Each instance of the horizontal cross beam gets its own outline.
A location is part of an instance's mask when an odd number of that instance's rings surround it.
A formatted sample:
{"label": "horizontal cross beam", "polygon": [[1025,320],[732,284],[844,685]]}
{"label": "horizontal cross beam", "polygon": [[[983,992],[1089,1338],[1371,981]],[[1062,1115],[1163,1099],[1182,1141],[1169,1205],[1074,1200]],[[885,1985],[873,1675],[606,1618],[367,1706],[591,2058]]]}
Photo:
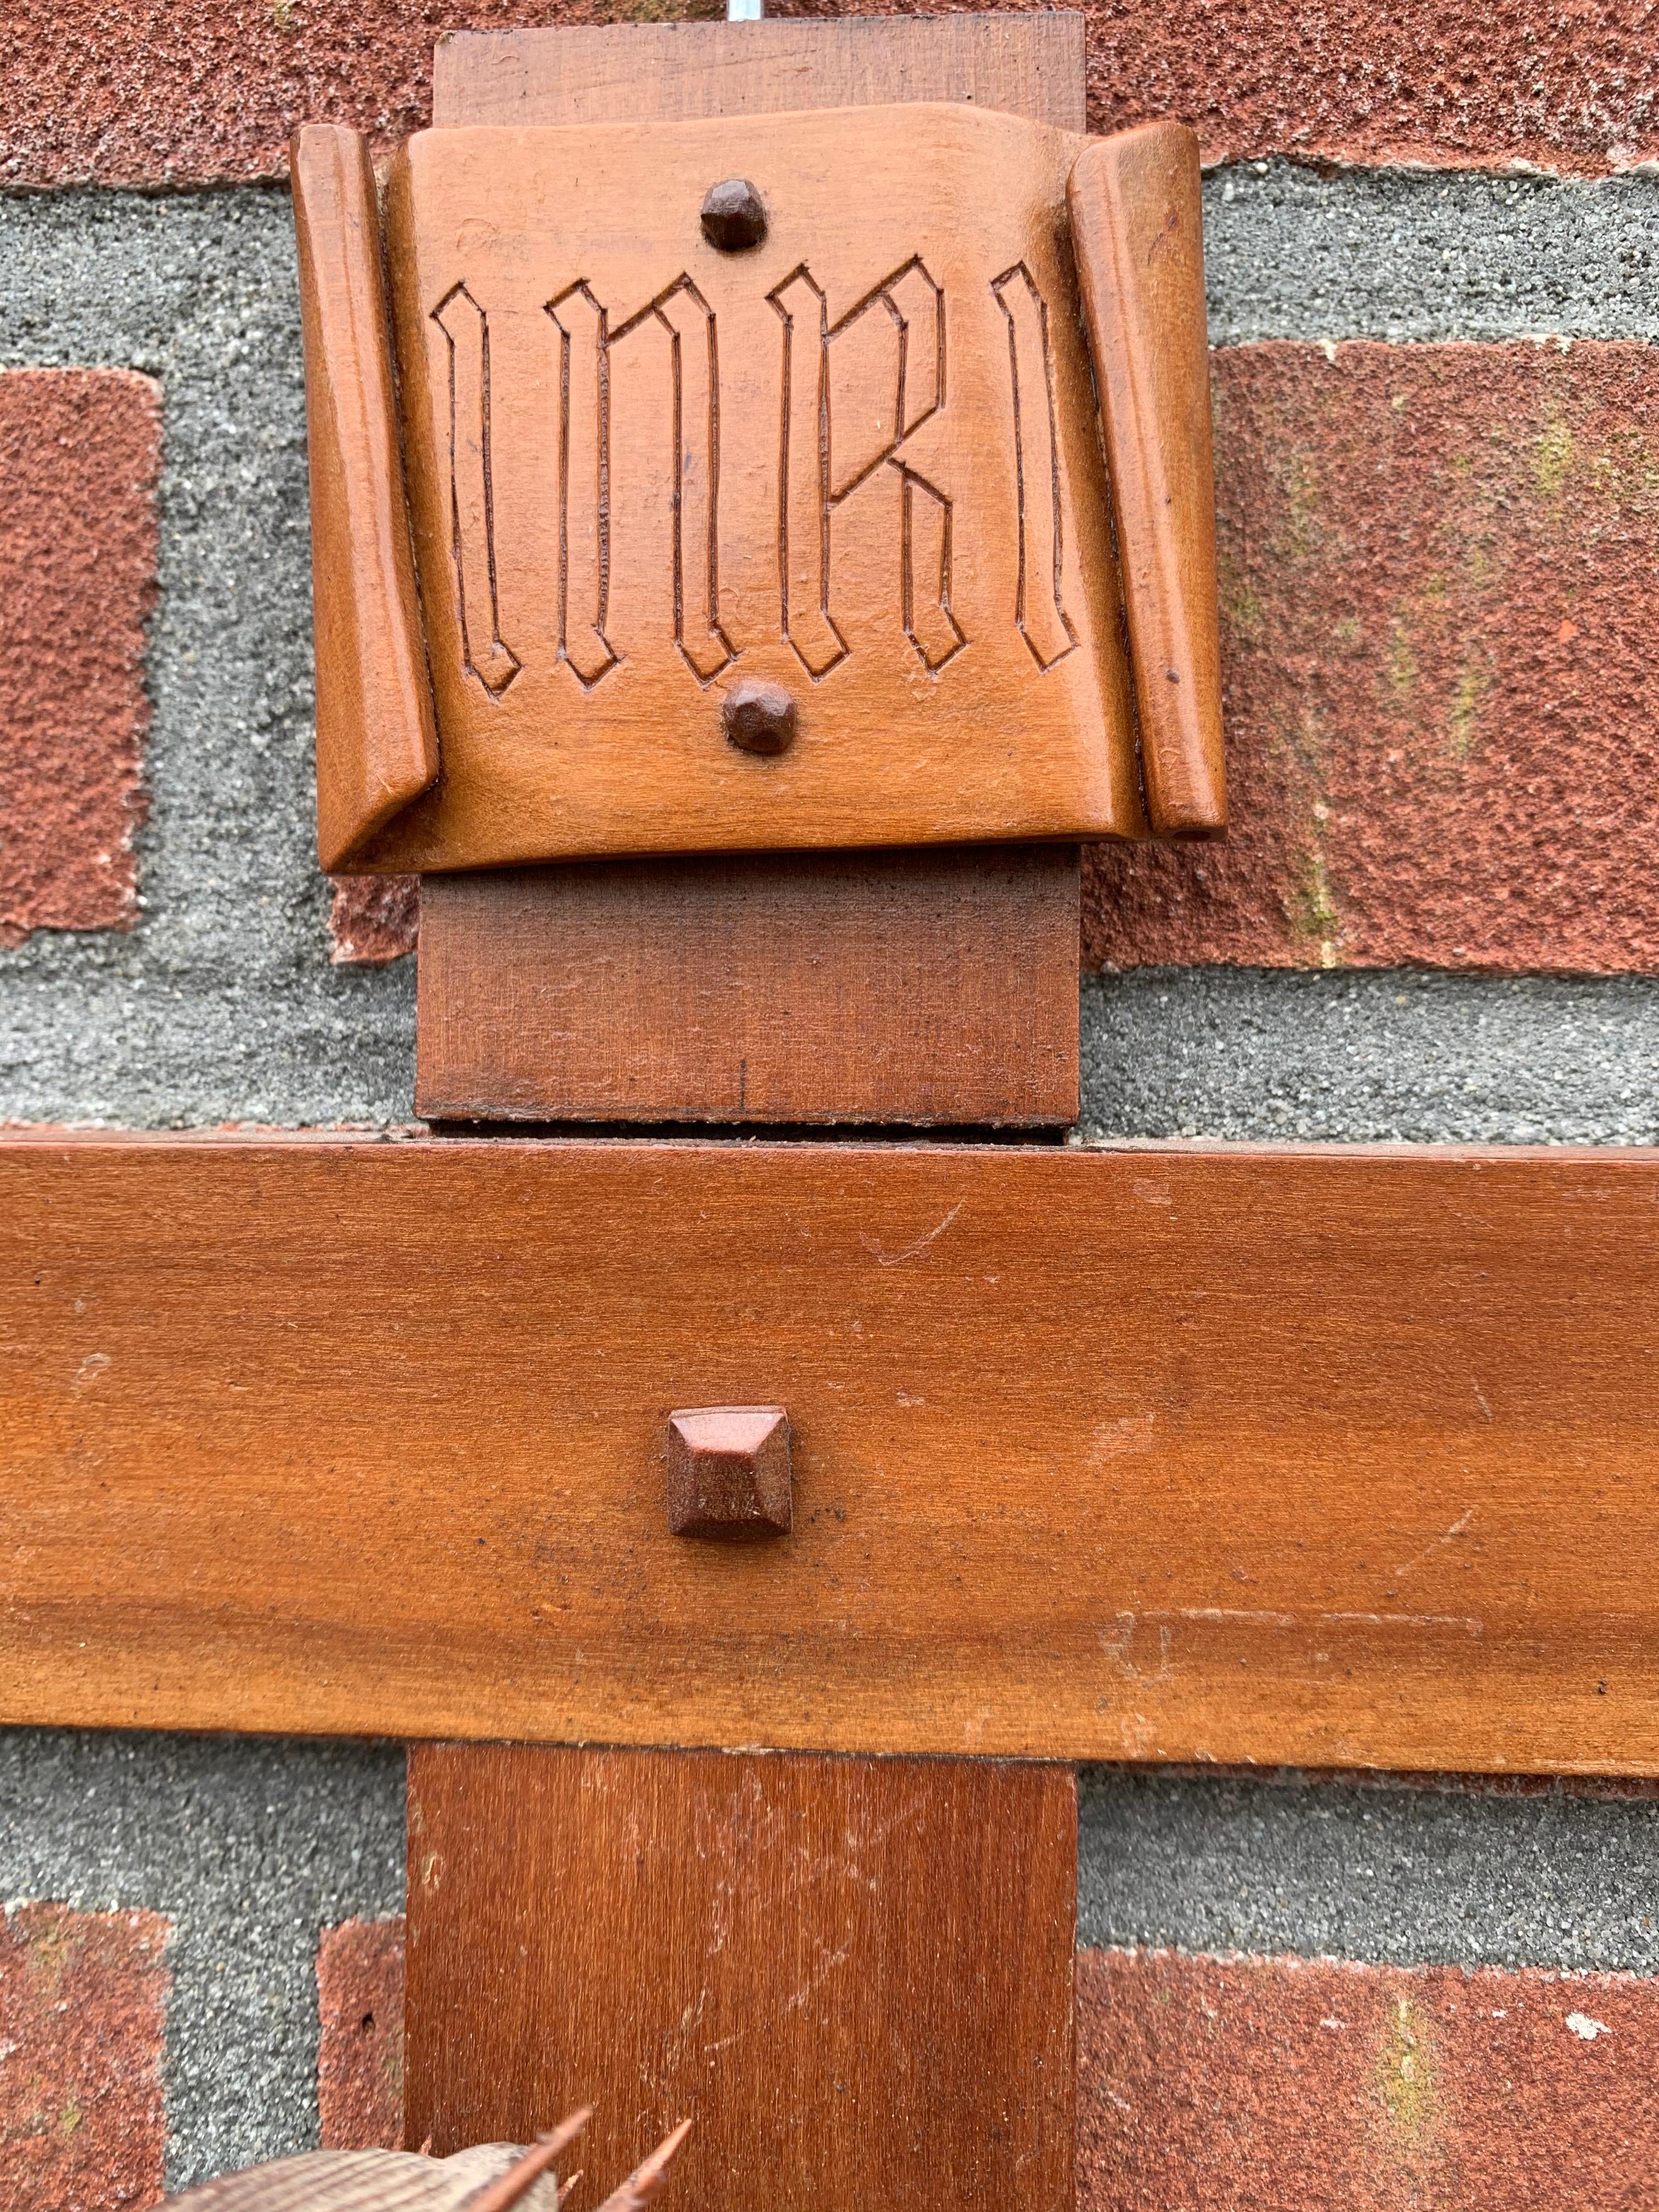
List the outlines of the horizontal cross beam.
{"label": "horizontal cross beam", "polygon": [[[1020,1756],[1614,1773],[1659,1773],[1659,1154],[1005,1147],[33,1136],[0,1140],[0,1722]],[[672,1533],[666,1504],[671,1413],[773,1407],[787,1418],[792,1507],[742,1544]]]}

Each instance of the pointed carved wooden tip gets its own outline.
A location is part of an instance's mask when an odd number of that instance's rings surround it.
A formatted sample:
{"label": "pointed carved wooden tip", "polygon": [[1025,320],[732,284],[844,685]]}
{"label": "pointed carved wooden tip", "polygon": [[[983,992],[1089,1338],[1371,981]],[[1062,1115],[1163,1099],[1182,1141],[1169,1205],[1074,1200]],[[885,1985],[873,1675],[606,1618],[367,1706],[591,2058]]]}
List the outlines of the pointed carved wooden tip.
{"label": "pointed carved wooden tip", "polygon": [[1072,167],[1067,189],[1081,293],[1106,437],[1133,661],[1148,814],[1157,835],[1210,836],[1225,827],[1209,371],[1197,137],[1183,125],[1158,122],[1088,143]]}
{"label": "pointed carved wooden tip", "polygon": [[600,2212],[640,2212],[665,2185],[669,2166],[690,2133],[693,2124],[689,2118],[680,2124],[615,2191],[600,2209]]}
{"label": "pointed carved wooden tip", "polygon": [[[508,2169],[480,2184],[473,2179],[480,2159],[495,2163],[503,2147],[485,2145],[443,2160],[382,2150],[306,2154],[220,2178],[166,2203],[187,2212],[511,2212],[526,2203],[562,2151],[588,2124],[592,2111],[581,2107],[522,2154],[514,2154]],[[608,2198],[599,2212],[640,2212],[663,2187],[670,2164],[692,2128],[689,2119],[681,2123]],[[556,2191],[561,2205],[577,2176]]]}
{"label": "pointed carved wooden tip", "polygon": [[375,182],[364,139],[342,126],[312,125],[295,131],[291,144],[307,390],[316,655],[317,793],[319,856],[325,870],[344,869],[368,840],[437,777],[438,738],[420,618],[398,435]]}
{"label": "pointed carved wooden tip", "polygon": [[[223,2176],[165,2203],[170,2212],[531,2212],[532,2206],[548,2210],[565,2192],[545,2177],[560,2151],[589,2117],[580,2112],[525,2154],[509,2145],[477,2145],[445,2159],[383,2149],[307,2153]],[[501,2171],[503,2155],[512,2162]]]}
{"label": "pointed carved wooden tip", "polygon": [[551,2167],[562,2149],[585,2129],[592,2116],[590,2108],[582,2106],[541,2138],[513,2166],[468,2202],[463,2212],[507,2212],[520,2203],[538,2178]]}
{"label": "pointed carved wooden tip", "polygon": [[671,1531],[678,1535],[743,1540],[789,1533],[793,1524],[791,1434],[787,1411],[776,1406],[682,1409],[669,1415],[667,1515]]}

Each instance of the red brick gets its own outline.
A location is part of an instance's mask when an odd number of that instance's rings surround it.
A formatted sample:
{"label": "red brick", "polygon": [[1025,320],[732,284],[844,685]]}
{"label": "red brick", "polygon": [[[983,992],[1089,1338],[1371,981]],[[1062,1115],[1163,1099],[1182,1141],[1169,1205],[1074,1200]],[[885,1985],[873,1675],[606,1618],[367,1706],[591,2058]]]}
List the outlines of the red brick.
{"label": "red brick", "polygon": [[1573,0],[1570,6],[1531,0],[1414,0],[1401,7],[1352,0],[1188,0],[1179,8],[1146,0],[1108,0],[1088,9],[1091,126],[1101,130],[1172,112],[1197,128],[1208,162],[1284,153],[1304,160],[1487,167],[1524,162],[1550,172],[1595,176],[1659,155],[1659,9],[1651,0]]}
{"label": "red brick", "polygon": [[137,912],[133,832],[143,817],[142,747],[149,716],[142,676],[145,619],[155,599],[157,554],[155,496],[161,452],[161,393],[151,380],[124,371],[17,370],[0,374],[0,479],[7,492],[0,514],[0,943],[15,944],[34,928],[126,928]]}
{"label": "red brick", "polygon": [[[1574,0],[1571,7],[1516,0],[1478,7],[1465,0],[1419,0],[1391,8],[1374,0],[1094,0],[1085,6],[1091,130],[1101,132],[1170,114],[1196,128],[1206,163],[1282,154],[1302,159],[1489,167],[1522,162],[1547,171],[1593,176],[1651,160],[1659,153],[1659,6],[1652,0]],[[780,0],[768,13],[829,15],[849,12],[830,0]],[[861,1],[856,13],[901,12]]]}
{"label": "red brick", "polygon": [[1437,1967],[1412,1971],[1281,1958],[1217,1958],[1113,1950],[1079,1956],[1079,2212],[1534,2212],[1547,2203],[1570,2212],[1637,2212],[1659,2191],[1659,2107],[1653,2093],[1659,2037],[1659,1981],[1635,1977]]}
{"label": "red brick", "polygon": [[164,1960],[171,1928],[167,1919],[149,1912],[80,1913],[55,1903],[10,1906],[0,1918],[0,2204],[40,2212],[132,2212],[158,2203],[162,2193],[165,2130],[161,2077],[162,2044],[170,1978]]}
{"label": "red brick", "polygon": [[1097,964],[1227,962],[1279,966],[1396,965],[1596,974],[1659,969],[1659,654],[1653,647],[1653,579],[1659,562],[1659,349],[1637,343],[1395,346],[1367,343],[1334,349],[1275,343],[1220,352],[1215,364],[1219,541],[1232,828],[1224,846],[1097,850],[1085,880],[1085,956]]}
{"label": "red brick", "polygon": [[[96,181],[112,185],[285,177],[288,134],[298,120],[343,121],[369,132],[384,146],[429,121],[432,51],[444,32],[545,23],[609,21],[627,12],[602,0],[11,0],[0,56],[0,185]],[[724,12],[710,0],[635,0],[645,20]]]}
{"label": "red brick", "polygon": [[381,965],[416,950],[419,921],[419,878],[413,876],[340,876],[331,878],[331,899],[329,923],[334,964]]}
{"label": "red brick", "polygon": [[[1091,128],[1102,131],[1164,112],[1194,122],[1211,161],[1285,151],[1303,158],[1490,167],[1521,162],[1568,173],[1595,175],[1659,156],[1659,9],[1653,0],[1576,0],[1571,8],[1513,0],[1475,9],[1465,0],[1428,0],[1389,10],[1370,0],[1098,0],[1086,10]],[[384,143],[423,124],[428,111],[431,47],[446,29],[719,15],[716,0],[11,0],[0,76],[0,184],[133,183],[284,175],[289,127],[304,118],[352,122]],[[850,13],[828,0],[780,0],[772,13]]]}
{"label": "red brick", "polygon": [[318,2082],[321,2145],[329,2150],[403,2147],[403,2064],[404,1978],[404,1922],[401,1916],[374,1922],[351,1921],[323,1930],[317,1960],[320,2028]]}

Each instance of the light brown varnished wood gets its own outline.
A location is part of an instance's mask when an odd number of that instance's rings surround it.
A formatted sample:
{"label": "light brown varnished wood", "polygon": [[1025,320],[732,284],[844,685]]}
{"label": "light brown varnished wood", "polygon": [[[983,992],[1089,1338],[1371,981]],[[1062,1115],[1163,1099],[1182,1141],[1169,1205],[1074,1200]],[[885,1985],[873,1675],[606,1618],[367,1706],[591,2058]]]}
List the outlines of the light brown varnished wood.
{"label": "light brown varnished wood", "polygon": [[705,116],[757,114],[917,100],[963,102],[1021,115],[1080,134],[1085,129],[1084,17],[1080,12],[1021,11],[996,14],[607,26],[453,33],[439,40],[434,61],[433,115],[436,125],[679,121]]}
{"label": "light brown varnished wood", "polygon": [[[74,1139],[0,1141],[0,1721],[1541,1771],[1659,1772],[1659,1159],[1647,1152],[1473,1155],[466,1141]],[[793,1533],[746,1549],[684,1541],[664,1525],[664,1426],[673,1407],[781,1404],[793,1437]]]}
{"label": "light brown varnished wood", "polygon": [[[562,2128],[526,2154],[501,2143],[474,2145],[445,2160],[378,2148],[306,2151],[252,2166],[241,2166],[165,2201],[168,2212],[548,2212],[557,2198],[551,2185],[538,2190],[534,2182],[562,2148]],[[642,2212],[639,2203],[618,2191],[602,2212]],[[569,2153],[561,2161],[568,2170],[577,2153]]]}
{"label": "light brown varnished wood", "polygon": [[351,866],[357,847],[431,782],[438,771],[437,740],[417,603],[398,434],[374,181],[363,139],[343,127],[312,124],[294,133],[292,163],[307,384],[316,653],[317,781],[319,853],[325,870]]}
{"label": "light brown varnished wood", "polygon": [[1076,1802],[1069,1771],[985,1762],[769,1758],[427,1745],[411,1752],[406,2141],[443,2152],[477,2139],[527,2140],[577,2096],[595,2106],[580,2160],[596,2178],[572,2202],[582,2212],[640,2144],[688,2116],[695,2124],[675,2170],[672,2202],[685,2212],[777,2204],[844,2212],[902,2204],[926,2212],[1066,2212],[1071,2203]]}
{"label": "light brown varnished wood", "polygon": [[[380,835],[372,865],[422,871],[610,854],[867,847],[1144,832],[1095,404],[1063,212],[1076,138],[1022,118],[965,106],[912,106],[897,129],[877,107],[635,126],[429,131],[410,140],[392,165],[385,222],[410,503],[445,773]],[[787,750],[763,757],[730,742],[722,710],[732,689],[759,680],[789,694],[799,720]],[[757,189],[770,221],[762,246],[727,253],[703,235],[700,210],[710,183],[740,175]],[[640,179],[650,175],[652,217],[641,222]]]}
{"label": "light brown varnished wood", "polygon": [[[1077,28],[1059,17],[931,23],[717,25],[465,37],[443,66],[438,127],[399,155],[391,199],[404,419],[446,775],[355,862],[390,871],[597,855],[1144,833],[1127,670],[1116,647],[1120,598],[1088,422],[1093,399],[1073,329],[1071,228],[1092,269],[1091,312],[1130,593],[1145,767],[1155,830],[1208,835],[1223,819],[1196,148],[1178,126],[1154,125],[1084,152],[1068,218],[1060,173],[1083,142],[1030,117],[1077,118]],[[717,170],[761,176],[770,232],[746,253],[678,236]],[[753,682],[794,686],[799,732],[786,757],[758,760],[722,738],[728,694]],[[959,102],[908,107],[902,130],[852,103],[895,95]],[[650,167],[658,212],[639,222],[636,178]],[[637,97],[612,122],[630,69]]]}
{"label": "light brown varnished wood", "polygon": [[1198,140],[1183,125],[1156,122],[1088,145],[1077,158],[1068,188],[1078,267],[1109,457],[1150,817],[1156,834],[1206,836],[1225,827],[1212,445]]}
{"label": "light brown varnished wood", "polygon": [[428,1118],[562,1121],[1069,1124],[1078,1105],[1079,876],[1075,848],[1039,846],[592,864],[427,878],[422,890],[416,1104]]}

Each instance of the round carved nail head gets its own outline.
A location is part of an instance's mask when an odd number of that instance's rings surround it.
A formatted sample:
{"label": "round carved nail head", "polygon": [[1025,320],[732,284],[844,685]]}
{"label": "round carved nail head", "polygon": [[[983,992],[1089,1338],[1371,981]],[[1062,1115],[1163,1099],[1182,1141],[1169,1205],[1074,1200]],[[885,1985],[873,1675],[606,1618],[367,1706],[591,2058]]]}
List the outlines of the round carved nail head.
{"label": "round carved nail head", "polygon": [[760,756],[776,756],[787,750],[795,738],[798,720],[796,703],[789,693],[778,684],[750,679],[733,686],[722,701],[722,719],[726,738],[738,749]]}
{"label": "round carved nail head", "polygon": [[731,178],[711,185],[701,207],[702,228],[709,243],[723,252],[735,252],[755,247],[765,239],[768,226],[765,210],[754,186],[744,178]]}

